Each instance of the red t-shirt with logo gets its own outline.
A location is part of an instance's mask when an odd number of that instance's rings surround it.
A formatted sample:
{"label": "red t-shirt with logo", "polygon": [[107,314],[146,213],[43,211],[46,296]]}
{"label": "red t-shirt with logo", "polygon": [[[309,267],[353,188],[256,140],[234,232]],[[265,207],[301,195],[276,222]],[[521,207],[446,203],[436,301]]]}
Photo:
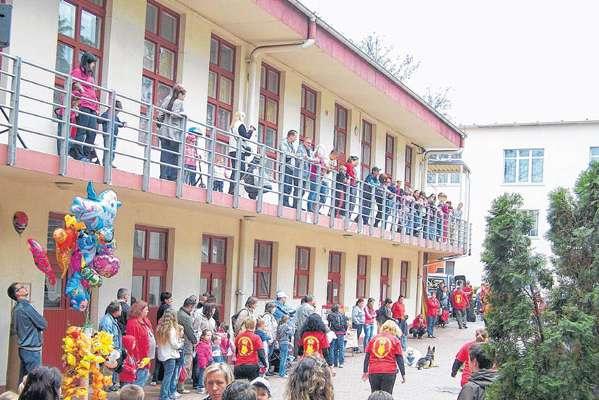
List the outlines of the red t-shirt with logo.
{"label": "red t-shirt with logo", "polygon": [[368,372],[370,374],[387,374],[396,373],[398,369],[396,359],[396,355],[402,355],[401,341],[398,338],[388,333],[382,333],[375,336],[369,343],[367,347],[366,352],[370,354]]}
{"label": "red t-shirt with logo", "polygon": [[308,356],[313,355],[316,353],[323,355],[323,350],[329,347],[329,343],[326,336],[323,332],[317,331],[307,331],[309,332],[304,332],[301,338],[301,343],[303,348],[303,352],[304,356]]}
{"label": "red t-shirt with logo", "polygon": [[469,359],[469,352],[472,345],[476,343],[475,341],[470,341],[472,342],[468,342],[461,347],[456,356],[457,360],[463,363],[462,375],[461,380],[461,386],[464,386],[468,382],[471,375],[471,369]]}
{"label": "red t-shirt with logo", "polygon": [[405,313],[405,306],[403,303],[395,302],[392,307],[392,315],[394,319],[399,320],[403,320]]}
{"label": "red t-shirt with logo", "polygon": [[235,340],[236,352],[237,356],[235,365],[258,365],[258,350],[263,348],[262,340],[253,331],[244,331],[237,336]]}
{"label": "red t-shirt with logo", "polygon": [[461,310],[462,310],[466,309],[468,305],[466,297],[463,292],[464,291],[458,290],[457,290],[453,293],[452,297],[454,308]]}

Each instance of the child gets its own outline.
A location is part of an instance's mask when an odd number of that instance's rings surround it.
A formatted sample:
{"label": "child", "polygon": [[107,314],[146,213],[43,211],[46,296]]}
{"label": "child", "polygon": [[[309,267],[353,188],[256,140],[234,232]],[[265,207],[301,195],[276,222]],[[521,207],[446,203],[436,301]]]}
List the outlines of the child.
{"label": "child", "polygon": [[210,330],[204,329],[201,333],[200,339],[196,347],[196,353],[198,369],[198,383],[199,385],[197,389],[198,393],[203,394],[204,392],[204,388],[203,384],[204,378],[204,370],[213,362],[211,341],[212,333]]}
{"label": "child", "polygon": [[221,344],[221,335],[215,333],[212,337],[212,345],[211,345],[213,361],[215,363],[223,363],[225,362],[225,358],[222,351]]}
{"label": "child", "polygon": [[124,335],[122,338],[123,349],[125,354],[123,356],[123,360],[121,370],[119,376],[119,380],[122,385],[131,384],[136,381],[136,377],[138,366],[138,362],[133,355],[135,351],[136,345],[136,340],[134,336],[130,335]]}
{"label": "child", "polygon": [[337,174],[336,180],[335,191],[335,217],[338,218],[345,215],[345,196],[348,180],[346,167],[343,165],[341,165]]}
{"label": "child", "polygon": [[[73,139],[76,135],[77,130],[76,125],[77,112],[79,108],[79,98],[74,96],[73,96],[71,100],[71,110],[69,118],[70,122],[70,128],[69,137]],[[56,117],[62,121],[65,110],[63,106],[59,108],[55,109],[55,113]],[[58,122],[58,137],[64,137],[62,132],[64,127],[63,122]],[[59,156],[63,145],[64,141],[59,139],[57,141],[57,153]]]}
{"label": "child", "polygon": [[[112,152],[112,159],[110,160],[111,164],[114,160],[114,151],[116,147],[116,139],[118,135],[118,129],[126,126],[126,123],[120,120],[118,116],[122,108],[122,104],[120,100],[115,100],[115,112],[113,130],[113,139],[111,144]],[[104,133],[103,137],[104,143],[104,147],[108,149],[110,141],[110,135],[108,131],[110,123],[110,119],[112,116],[111,109],[109,108],[102,114],[98,120],[98,124],[102,125],[102,129]],[[104,153],[103,162],[104,164],[108,162],[108,153],[107,149]]]}
{"label": "child", "polygon": [[413,336],[415,338],[421,339],[424,334],[426,331],[426,323],[422,314],[418,314],[412,323],[412,324],[409,331]]}
{"label": "child", "polygon": [[[263,343],[263,348],[266,355],[270,354],[269,353],[268,344],[272,339],[266,332],[266,323],[262,318],[257,321],[255,334],[260,337]],[[267,364],[260,369],[263,376],[269,371],[269,361],[268,356],[266,358]]]}
{"label": "child", "polygon": [[196,128],[192,127],[188,131],[185,136],[184,158],[185,172],[185,183],[192,186],[196,186],[197,183],[196,178],[196,167],[197,163],[200,159],[197,147],[197,136],[198,134]]}
{"label": "child", "polygon": [[213,189],[214,191],[223,192],[224,188],[224,178],[226,177],[226,173],[224,164],[224,160],[223,156],[217,156],[214,166],[214,176]]}
{"label": "child", "polygon": [[287,362],[291,340],[293,334],[293,330],[289,323],[289,316],[284,314],[279,322],[277,330],[277,340],[279,344],[279,376],[283,378],[287,377],[286,370]]}
{"label": "child", "polygon": [[227,325],[221,325],[218,331],[221,337],[221,348],[223,357],[225,357],[228,364],[234,364],[235,360],[235,352],[233,343],[230,339],[229,326]]}

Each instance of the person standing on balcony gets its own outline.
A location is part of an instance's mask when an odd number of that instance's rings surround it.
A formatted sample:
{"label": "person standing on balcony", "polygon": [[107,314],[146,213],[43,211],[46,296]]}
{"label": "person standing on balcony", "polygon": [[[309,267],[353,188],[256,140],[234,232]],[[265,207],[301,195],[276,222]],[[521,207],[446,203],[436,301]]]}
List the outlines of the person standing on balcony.
{"label": "person standing on balcony", "polygon": [[[159,130],[158,132],[161,146],[160,167],[160,179],[175,181],[177,178],[177,170],[178,160],[181,155],[182,143],[184,139],[183,129],[183,125],[185,117],[184,102],[186,91],[182,85],[177,84],[173,87],[171,95],[165,98],[160,106],[164,110],[161,110],[158,116]],[[172,164],[174,167],[167,166]]]}
{"label": "person standing on balcony", "polygon": [[[283,159],[284,167],[283,169],[284,175],[283,179],[284,183],[284,188],[283,205],[289,207],[297,207],[299,188],[299,172],[298,168],[300,161],[299,147],[297,141],[297,131],[291,129],[287,134],[286,140],[282,142],[279,149],[283,153],[284,161]],[[293,206],[289,201],[289,195],[293,192]]]}
{"label": "person standing on balcony", "polygon": [[356,168],[360,159],[356,156],[350,156],[345,164],[347,176],[349,180],[349,208],[347,217],[350,218],[353,212],[355,206],[355,202],[357,190],[357,180],[355,168]]}
{"label": "person standing on balcony", "polygon": [[347,184],[349,183],[349,179],[347,175],[347,170],[345,164],[340,165],[335,179],[334,198],[335,196],[334,217],[339,218],[345,216],[346,212],[345,208],[346,200],[346,194]]}
{"label": "person standing on balcony", "polygon": [[[373,167],[370,174],[366,178],[363,185],[363,197],[362,201],[361,214],[362,221],[364,225],[369,225],[369,218],[372,211],[372,194],[378,189],[379,185],[379,178],[380,169],[377,167]],[[358,218],[356,218],[356,222],[358,222]]]}
{"label": "person standing on balcony", "polygon": [[[76,118],[78,127],[74,140],[94,146],[97,127],[97,117],[99,109],[98,95],[95,86],[96,83],[94,75],[97,60],[95,56],[89,53],[84,52],[81,57],[79,66],[75,67],[71,72],[73,79],[73,94],[80,98],[79,107],[79,113]],[[89,162],[95,152],[94,148],[77,143],[73,143],[69,151],[69,153],[74,159]]]}
{"label": "person standing on balcony", "polygon": [[198,150],[198,139],[199,133],[196,127],[191,127],[185,135],[184,159],[185,173],[184,172],[185,179],[185,183],[191,186],[196,186],[198,182],[202,180],[201,169],[201,163],[200,165],[199,178],[196,180],[196,170],[198,165],[201,160],[201,157]]}
{"label": "person standing on balcony", "polygon": [[[231,167],[231,179],[228,192],[230,195],[234,195],[235,191],[236,180],[240,181],[245,170],[245,158],[251,154],[251,149],[246,140],[250,140],[256,128],[251,125],[248,130],[244,123],[245,113],[239,111],[235,113],[233,122],[231,124],[230,129],[232,136],[231,145],[231,149],[228,154],[230,159]],[[240,165],[237,167],[237,151],[239,147],[241,151],[240,156]]]}
{"label": "person standing on balcony", "polygon": [[[111,167],[114,160],[115,155],[114,153],[116,146],[116,139],[118,135],[119,128],[122,128],[126,126],[126,122],[120,120],[118,115],[122,109],[122,104],[120,100],[115,100],[114,123],[112,133],[112,138],[109,132],[110,120],[112,117],[112,111],[110,108],[100,115],[100,119],[99,124],[102,125],[103,135],[103,142],[106,149],[112,148],[112,156],[110,161]],[[103,166],[108,162],[109,151],[105,149],[103,159]]]}
{"label": "person standing on balcony", "polygon": [[314,154],[314,156],[310,165],[309,184],[310,191],[308,197],[307,210],[310,212],[318,212],[320,205],[325,202],[328,191],[328,187],[326,182],[326,178],[329,170],[329,167],[325,158],[325,151],[324,146],[318,145]]}

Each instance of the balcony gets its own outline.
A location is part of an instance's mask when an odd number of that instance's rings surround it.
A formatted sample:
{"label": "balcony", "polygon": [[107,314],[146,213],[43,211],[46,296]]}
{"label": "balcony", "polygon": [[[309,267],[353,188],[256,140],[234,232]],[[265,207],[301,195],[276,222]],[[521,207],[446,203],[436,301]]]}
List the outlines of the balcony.
{"label": "balcony", "polygon": [[[89,129],[82,137],[75,132],[86,127],[78,124],[81,116],[94,116],[76,107],[78,99],[72,87],[85,84],[73,77],[7,54],[0,54],[2,68],[0,72],[0,160],[10,166],[75,179],[100,181],[114,186],[172,197],[223,208],[237,209],[245,215],[284,220],[335,231],[344,236],[357,235],[385,240],[393,244],[446,255],[460,255],[468,253],[470,240],[470,224],[456,216],[419,202],[409,195],[399,195],[386,185],[358,180],[350,181],[338,173],[338,161],[322,148],[316,145],[317,157],[309,158],[270,147],[254,140],[255,134],[249,139],[194,119],[193,113],[177,114],[111,89],[93,85],[100,100],[94,102],[100,109],[97,129]],[[123,105],[118,117],[112,112],[117,104]],[[55,82],[64,82],[61,89]],[[119,119],[127,123],[120,127]]]}

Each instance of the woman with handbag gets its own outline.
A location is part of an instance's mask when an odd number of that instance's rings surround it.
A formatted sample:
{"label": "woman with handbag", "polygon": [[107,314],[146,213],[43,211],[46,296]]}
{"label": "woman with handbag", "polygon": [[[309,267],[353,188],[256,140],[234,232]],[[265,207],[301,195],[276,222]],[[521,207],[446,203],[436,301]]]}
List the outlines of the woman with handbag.
{"label": "woman with handbag", "polygon": [[[235,191],[235,180],[237,179],[241,180],[241,176],[238,176],[239,171],[245,171],[245,158],[251,153],[251,149],[246,141],[247,140],[251,139],[253,132],[256,130],[254,126],[250,126],[249,131],[244,124],[245,113],[238,111],[235,115],[230,127],[230,131],[232,136],[231,145],[232,146],[228,154],[229,156],[231,167],[231,178],[228,194],[233,195]],[[241,149],[240,160],[240,165],[237,167],[237,150]]]}
{"label": "woman with handbag", "polygon": [[158,133],[161,145],[160,168],[160,179],[164,179],[174,181],[177,179],[177,168],[168,166],[163,164],[169,164],[174,166],[178,166],[178,160],[181,155],[181,145],[184,139],[183,129],[184,129],[183,123],[185,118],[183,101],[187,92],[181,84],[177,84],[173,87],[171,95],[165,98],[160,107],[165,110],[160,112],[157,125],[159,129]]}

